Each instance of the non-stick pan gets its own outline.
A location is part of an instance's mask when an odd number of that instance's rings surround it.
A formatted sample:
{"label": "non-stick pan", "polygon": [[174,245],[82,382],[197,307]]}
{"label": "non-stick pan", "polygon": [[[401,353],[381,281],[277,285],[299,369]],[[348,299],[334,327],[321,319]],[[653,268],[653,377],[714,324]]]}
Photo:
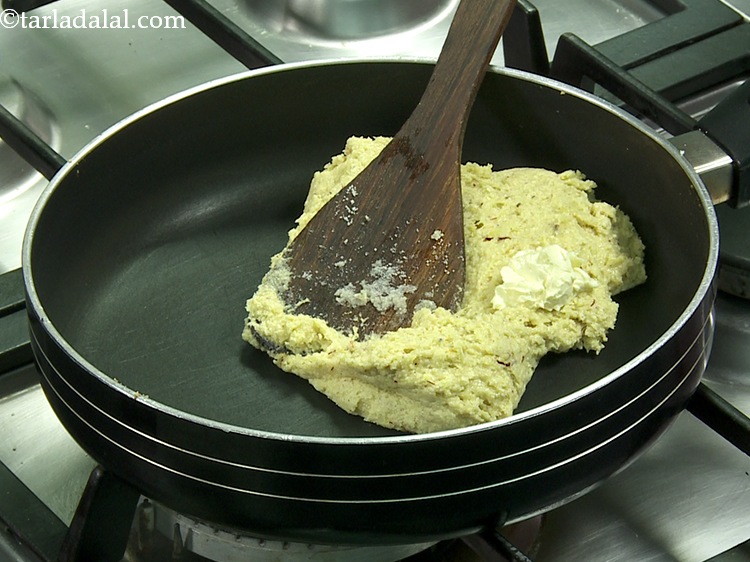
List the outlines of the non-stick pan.
{"label": "non-stick pan", "polygon": [[369,424],[338,409],[303,380],[275,368],[267,357],[241,341],[245,306],[300,211],[312,174],[343,148],[348,135],[392,135],[415,106],[433,67],[426,62],[370,62],[283,65],[217,81],[173,97],[132,116],[94,140],[55,175],[32,214],[25,241],[23,265],[33,346],[50,403],[68,430],[95,459],[155,500],[181,512],[269,537],[321,543],[375,544],[420,542],[471,533],[501,520],[516,521],[571,500],[626,465],[669,425],[698,384],[707,359],[719,235],[711,201],[699,178],[679,152],[628,114],[577,89],[521,72],[497,69],[488,73],[473,110],[465,139],[464,160],[505,167],[534,166],[555,170],[580,169],[599,184],[598,197],[619,206],[630,215],[646,245],[647,284],[619,296],[620,315],[605,350],[599,356],[580,352],[548,356],[541,364],[516,413],[508,419],[453,431],[419,435],[398,434]]}

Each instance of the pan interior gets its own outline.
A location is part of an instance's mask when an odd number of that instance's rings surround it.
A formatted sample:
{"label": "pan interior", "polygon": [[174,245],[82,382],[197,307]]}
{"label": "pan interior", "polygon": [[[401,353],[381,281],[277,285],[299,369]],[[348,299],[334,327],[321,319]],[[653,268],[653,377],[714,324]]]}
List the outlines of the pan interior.
{"label": "pan interior", "polygon": [[[414,107],[430,73],[429,65],[410,63],[360,63],[291,69],[239,79],[191,95],[138,118],[87,153],[55,187],[38,218],[31,248],[33,283],[47,316],[74,351],[108,376],[155,401],[192,415],[244,428],[290,434],[333,437],[394,435],[341,411],[301,379],[278,370],[267,357],[241,341],[245,300],[252,294],[301,209],[312,174],[342,149],[348,135],[392,135]],[[464,160],[494,163],[495,167],[536,166],[557,170],[578,168],[600,184],[598,197],[624,207],[647,244],[648,284],[620,296],[621,314],[605,351],[598,356],[578,353],[547,357],[540,367],[521,404],[522,412],[588,386],[634,357],[669,329],[692,299],[703,277],[710,246],[705,212],[689,178],[671,156],[641,130],[585,100],[518,77],[491,72],[480,93],[467,132]]]}

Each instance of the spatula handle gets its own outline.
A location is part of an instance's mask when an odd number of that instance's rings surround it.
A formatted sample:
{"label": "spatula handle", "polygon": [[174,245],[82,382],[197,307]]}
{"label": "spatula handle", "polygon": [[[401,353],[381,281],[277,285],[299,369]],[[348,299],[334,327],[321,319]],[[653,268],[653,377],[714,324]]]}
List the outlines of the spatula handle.
{"label": "spatula handle", "polygon": [[[497,47],[500,38],[512,14],[516,0],[463,0],[458,6],[431,78],[418,106],[405,126],[409,128],[413,141],[415,132],[423,131],[423,126],[432,126],[425,138],[437,135],[445,135],[455,142],[461,144],[467,118],[490,61]],[[435,132],[436,123],[440,130]]]}

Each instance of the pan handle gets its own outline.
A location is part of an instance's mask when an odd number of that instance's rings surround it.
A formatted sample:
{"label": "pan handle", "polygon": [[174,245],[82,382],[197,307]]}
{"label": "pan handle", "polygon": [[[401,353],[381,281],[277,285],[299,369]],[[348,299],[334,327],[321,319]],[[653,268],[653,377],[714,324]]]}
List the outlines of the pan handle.
{"label": "pan handle", "polygon": [[683,111],[601,53],[573,34],[565,33],[559,38],[551,69],[551,76],[580,88],[585,77],[608,90],[635,111],[657,123],[675,136],[670,141],[679,148],[699,173],[709,189],[714,203],[728,201],[731,206],[739,208],[750,205],[750,80],[746,81],[699,122]]}
{"label": "pan handle", "polygon": [[727,202],[734,207],[740,208],[750,204],[750,80],[746,80],[699,121],[694,130],[675,136],[670,140],[698,172],[712,197],[714,204]]}
{"label": "pan handle", "polygon": [[737,207],[744,206],[750,204],[750,79],[748,79],[715,107],[699,121],[699,129],[724,149],[727,154],[732,158],[734,171],[734,200]]}

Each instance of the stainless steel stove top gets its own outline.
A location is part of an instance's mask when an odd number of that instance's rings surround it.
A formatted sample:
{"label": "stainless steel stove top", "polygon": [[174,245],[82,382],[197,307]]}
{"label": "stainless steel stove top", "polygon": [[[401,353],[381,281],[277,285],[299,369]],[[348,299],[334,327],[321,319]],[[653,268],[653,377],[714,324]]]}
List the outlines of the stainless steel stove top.
{"label": "stainless steel stove top", "polygon": [[[750,459],[690,415],[684,412],[672,428],[641,458],[593,492],[551,512],[546,519],[537,561],[620,561],[645,560],[662,561],[750,560]],[[246,70],[187,22],[184,29],[36,29],[17,27],[0,29],[0,102],[29,121],[65,158],[70,158],[90,140],[127,115],[169,95],[198,84]],[[410,0],[419,25],[400,25],[386,15],[374,13],[353,38],[353,24],[344,7],[369,1],[340,2],[335,16],[309,7],[324,3],[274,0],[214,0],[213,5],[284,61],[362,57],[436,57],[457,0],[432,1]],[[0,378],[0,454],[0,460],[64,522],[69,524],[93,463],[69,437],[46,403],[32,365]],[[659,19],[664,14],[648,0],[536,0],[550,57],[560,34],[569,31],[594,44]],[[721,295],[717,303],[715,347],[704,380],[739,409],[750,415],[750,301]],[[0,274],[19,268],[22,232],[34,202],[47,182],[0,143]],[[110,3],[87,0],[61,0],[32,12],[37,15],[99,13]],[[124,0],[117,9],[128,10],[130,22],[141,16],[160,18],[176,15],[165,3],[155,0]],[[748,19],[750,0],[725,1]],[[492,63],[503,65],[502,49]]]}

